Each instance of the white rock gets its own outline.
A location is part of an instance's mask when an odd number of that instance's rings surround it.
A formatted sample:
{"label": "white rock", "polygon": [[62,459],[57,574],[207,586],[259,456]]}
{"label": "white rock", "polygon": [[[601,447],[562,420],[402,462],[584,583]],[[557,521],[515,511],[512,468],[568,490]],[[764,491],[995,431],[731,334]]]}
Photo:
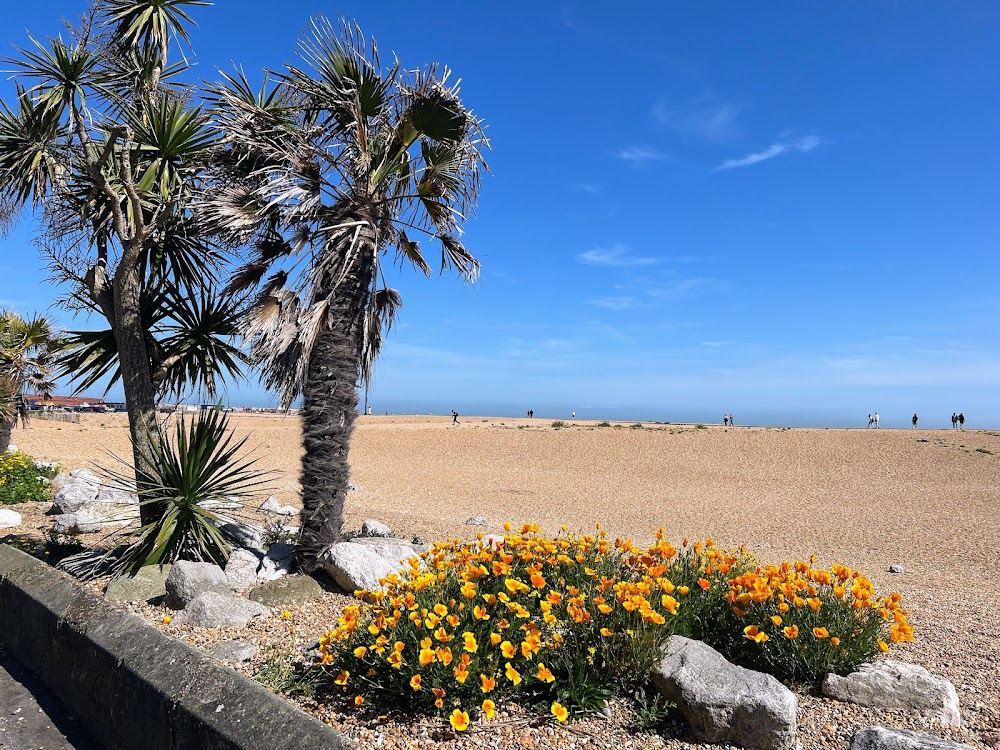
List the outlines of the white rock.
{"label": "white rock", "polygon": [[904,730],[889,729],[881,727],[869,727],[855,733],[851,741],[850,750],[973,750],[969,745],[941,739],[927,735]]}
{"label": "white rock", "polygon": [[487,521],[485,517],[479,516],[474,516],[469,518],[465,521],[465,525],[480,526],[484,527],[488,525]]}
{"label": "white rock", "polygon": [[392,537],[392,531],[389,526],[374,519],[367,519],[362,524],[361,531],[361,535],[365,537]]}
{"label": "white rock", "polygon": [[187,605],[178,621],[198,628],[227,627],[245,627],[252,618],[269,612],[268,608],[258,603],[211,591],[206,591],[198,595]]}
{"label": "white rock", "polygon": [[259,509],[263,512],[272,514],[289,516],[296,515],[301,511],[293,506],[281,506],[276,497],[272,495],[267,498],[261,505]]}
{"label": "white rock", "polygon": [[326,571],[341,588],[349,592],[361,589],[374,591],[382,588],[380,580],[394,573],[398,573],[408,567],[407,560],[417,556],[416,550],[411,546],[394,539],[371,538],[362,544],[360,540],[336,543],[324,550],[319,559]]}
{"label": "white rock", "polygon": [[98,481],[82,480],[66,483],[56,492],[53,501],[61,513],[75,513],[83,504],[96,500],[100,491],[100,485]]}
{"label": "white rock", "polygon": [[0,508],[0,529],[14,528],[20,526],[22,522],[22,516],[17,512],[4,508]]}
{"label": "white rock", "polygon": [[16,445],[12,444],[9,444],[6,450],[11,453],[17,452],[18,449]]}
{"label": "white rock", "polygon": [[231,588],[235,591],[244,591],[257,582],[258,569],[261,563],[261,557],[250,550],[236,549],[230,555],[225,570],[225,574]]}
{"label": "white rock", "polygon": [[296,567],[294,558],[295,546],[287,543],[275,543],[268,548],[258,572],[258,578],[266,581],[279,579],[292,573]]}
{"label": "white rock", "polygon": [[858,671],[845,676],[828,674],[822,684],[822,691],[825,696],[838,700],[852,702],[862,706],[913,711],[946,726],[960,726],[961,720],[958,694],[953,684],[945,678],[933,675],[922,667],[893,660],[881,660],[875,663],[862,665]]}
{"label": "white rock", "polygon": [[238,510],[243,508],[243,504],[231,498],[224,500],[204,500],[198,503],[199,506],[208,510]]}
{"label": "white rock", "polygon": [[199,595],[208,592],[226,595],[230,595],[230,585],[223,569],[212,563],[179,561],[174,564],[166,581],[166,606],[175,609],[183,609]]}
{"label": "white rock", "polygon": [[664,647],[664,658],[652,676],[655,687],[668,700],[677,704],[698,739],[712,743],[737,744],[743,747],[761,750],[789,750],[795,746],[797,701],[793,693],[772,676],[740,667],[729,662],[717,651],[704,643],[673,635]]}

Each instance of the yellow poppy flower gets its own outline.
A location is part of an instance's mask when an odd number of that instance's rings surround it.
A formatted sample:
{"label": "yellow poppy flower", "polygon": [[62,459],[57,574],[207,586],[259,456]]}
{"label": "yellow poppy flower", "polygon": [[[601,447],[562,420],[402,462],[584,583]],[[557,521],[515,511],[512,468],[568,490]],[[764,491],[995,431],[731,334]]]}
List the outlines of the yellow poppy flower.
{"label": "yellow poppy flower", "polygon": [[482,708],[483,714],[487,720],[493,720],[495,713],[495,702],[489,699],[485,699],[482,704]]}
{"label": "yellow poppy flower", "polygon": [[495,678],[480,674],[481,682],[481,691],[484,693],[488,693],[492,691],[495,687]]}
{"label": "yellow poppy flower", "polygon": [[551,714],[560,722],[566,722],[568,718],[568,710],[563,705],[558,702],[554,702],[551,707]]}
{"label": "yellow poppy flower", "polygon": [[410,678],[409,684],[411,688],[415,691],[420,691],[422,688],[422,680],[421,675],[417,674]]}
{"label": "yellow poppy flower", "polygon": [[459,732],[467,730],[469,725],[469,716],[467,712],[462,711],[459,709],[455,709],[449,718],[449,722],[454,729]]}
{"label": "yellow poppy flower", "polygon": [[519,672],[512,666],[510,662],[507,662],[505,666],[505,675],[515,686],[520,684],[522,678]]}

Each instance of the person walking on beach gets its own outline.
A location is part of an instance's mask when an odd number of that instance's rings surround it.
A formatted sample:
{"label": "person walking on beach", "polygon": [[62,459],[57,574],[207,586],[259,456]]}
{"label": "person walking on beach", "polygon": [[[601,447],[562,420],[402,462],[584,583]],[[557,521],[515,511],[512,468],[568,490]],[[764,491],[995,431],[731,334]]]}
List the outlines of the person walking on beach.
{"label": "person walking on beach", "polygon": [[871,413],[869,413],[868,416],[868,421],[867,428],[865,429],[871,428],[873,427],[874,421],[874,420]]}
{"label": "person walking on beach", "polygon": [[724,426],[728,426],[729,424],[729,420],[728,415],[724,415]]}
{"label": "person walking on beach", "polygon": [[874,414],[874,427],[875,429],[879,429],[879,415],[877,411]]}
{"label": "person walking on beach", "polygon": [[964,413],[959,413],[958,418],[959,428],[964,431],[964,424],[965,420]]}
{"label": "person walking on beach", "polygon": [[953,412],[951,419],[953,429],[957,429],[958,427],[958,418],[957,414]]}
{"label": "person walking on beach", "polygon": [[573,411],[572,414],[572,419],[575,419],[576,417],[575,411]]}
{"label": "person walking on beach", "polygon": [[729,425],[730,427],[735,426],[735,423],[733,415],[730,412],[729,417]]}
{"label": "person walking on beach", "polygon": [[452,425],[458,425],[459,423],[458,416],[459,416],[457,411],[453,410],[452,411],[453,420]]}
{"label": "person walking on beach", "polygon": [[913,429],[917,429],[918,420],[918,416],[915,412],[912,417],[912,423]]}

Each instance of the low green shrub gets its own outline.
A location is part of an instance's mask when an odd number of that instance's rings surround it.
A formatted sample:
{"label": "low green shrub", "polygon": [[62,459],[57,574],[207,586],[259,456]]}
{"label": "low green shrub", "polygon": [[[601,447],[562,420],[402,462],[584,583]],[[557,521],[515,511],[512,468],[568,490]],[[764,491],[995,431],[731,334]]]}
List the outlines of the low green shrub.
{"label": "low green shrub", "polygon": [[4,505],[47,500],[51,498],[51,489],[48,482],[55,477],[58,471],[57,467],[37,464],[29,455],[19,450],[0,453],[0,504]]}

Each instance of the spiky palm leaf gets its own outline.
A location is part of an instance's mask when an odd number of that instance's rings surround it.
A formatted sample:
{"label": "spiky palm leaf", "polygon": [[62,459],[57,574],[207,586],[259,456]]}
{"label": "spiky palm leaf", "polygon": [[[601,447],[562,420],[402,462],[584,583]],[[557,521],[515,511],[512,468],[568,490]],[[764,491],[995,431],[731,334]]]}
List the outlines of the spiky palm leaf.
{"label": "spiky palm leaf", "polygon": [[[430,275],[431,271],[419,243],[406,233],[424,233],[441,245],[441,271],[454,270],[465,280],[475,280],[480,265],[458,239],[465,213],[474,205],[485,163],[481,153],[488,145],[480,122],[460,103],[458,85],[449,85],[450,72],[433,65],[418,71],[402,73],[398,63],[383,72],[374,42],[369,43],[358,27],[342,19],[338,26],[321,17],[314,18],[300,42],[299,53],[307,67],[289,66],[276,87],[255,90],[240,72],[211,89],[227,158],[221,161],[227,182],[204,201],[204,217],[218,232],[255,244],[256,255],[232,278],[232,288],[259,287],[260,308],[248,331],[256,354],[267,368],[266,382],[280,389],[286,405],[301,393],[312,345],[321,327],[339,323],[316,313],[329,308],[328,296],[345,292],[339,285],[358,264],[373,258],[365,285],[372,291],[358,296],[358,337],[361,348],[382,340],[370,334],[386,326],[371,324],[385,308],[386,297],[375,295],[383,255]],[[280,289],[260,287],[276,262],[286,283]],[[364,350],[360,375],[365,380],[371,376],[374,352]],[[266,134],[258,136],[250,125],[267,122]],[[362,237],[361,226],[371,229],[373,243]],[[273,239],[278,227],[284,235],[279,243]]]}

